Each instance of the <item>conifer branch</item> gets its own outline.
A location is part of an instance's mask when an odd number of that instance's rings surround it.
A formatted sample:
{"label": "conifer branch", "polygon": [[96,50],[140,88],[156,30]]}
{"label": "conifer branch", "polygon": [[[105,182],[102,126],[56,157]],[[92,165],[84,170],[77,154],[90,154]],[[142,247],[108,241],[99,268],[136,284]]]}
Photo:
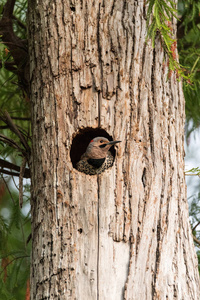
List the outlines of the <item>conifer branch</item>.
{"label": "conifer branch", "polygon": [[0,173],[7,175],[14,176],[15,176],[19,177],[20,175],[21,174],[17,173],[11,171],[5,170],[1,168],[0,169]]}
{"label": "conifer branch", "polygon": [[4,67],[3,66],[9,71],[14,72],[12,73],[17,73],[17,69],[15,63],[14,62],[10,62],[4,61],[3,63],[0,59],[0,68]]}
{"label": "conifer branch", "polygon": [[12,120],[12,119],[6,110],[4,113],[4,118],[3,118],[5,123],[9,126],[10,130],[14,132],[19,138],[21,142],[29,154],[30,151],[30,148],[28,144],[21,133],[18,129],[17,127]]}
{"label": "conifer branch", "polygon": [[7,144],[13,148],[19,150],[20,152],[24,152],[22,148],[13,140],[7,137],[2,134],[0,134],[0,141],[2,141],[2,142]]}
{"label": "conifer branch", "polygon": [[[20,167],[14,164],[2,159],[0,159],[0,168],[1,166],[0,172],[1,172],[8,175],[17,176],[19,177],[20,175]],[[27,168],[25,168],[23,176],[25,178],[30,178],[30,170]],[[4,169],[4,168],[16,171],[15,173],[12,171],[8,171]],[[17,172],[19,172],[17,173],[16,173]]]}
{"label": "conifer branch", "polygon": [[198,240],[193,234],[193,238],[196,243],[200,246],[200,240]]}
{"label": "conifer branch", "polygon": [[19,181],[19,204],[20,208],[22,208],[23,202],[23,179],[25,171],[26,162],[26,158],[24,157],[20,168]]}
{"label": "conifer branch", "polygon": [[15,205],[15,201],[14,200],[11,192],[7,183],[2,174],[1,173],[1,177],[7,189],[11,199],[12,199],[13,205]]}
{"label": "conifer branch", "polygon": [[[15,260],[25,258],[30,256],[27,255],[22,255],[24,256],[19,256],[14,258],[6,264],[0,273],[0,276],[8,266],[9,265],[15,261]],[[6,255],[9,256],[9,255],[10,254]]]}
{"label": "conifer branch", "polygon": [[200,221],[192,228],[192,232],[194,232],[196,228],[200,225]]}
{"label": "conifer branch", "polygon": [[12,19],[16,20],[20,27],[26,30],[27,28],[25,24],[20,21],[21,20],[16,17],[17,16],[12,15]]}

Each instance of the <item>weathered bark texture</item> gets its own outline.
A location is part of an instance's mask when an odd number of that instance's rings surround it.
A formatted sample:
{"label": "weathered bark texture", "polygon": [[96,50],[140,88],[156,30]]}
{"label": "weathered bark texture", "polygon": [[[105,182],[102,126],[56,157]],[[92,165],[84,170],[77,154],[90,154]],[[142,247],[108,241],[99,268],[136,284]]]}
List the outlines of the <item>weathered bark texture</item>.
{"label": "weathered bark texture", "polygon": [[[132,299],[137,300],[162,299],[199,300],[199,281],[196,257],[188,217],[188,208],[184,175],[184,100],[181,83],[177,82],[175,73],[167,81],[168,67],[164,52],[158,39],[155,49],[152,49],[151,42],[145,43],[146,31],[145,1],[122,0],[108,1],[99,1],[29,0],[29,42],[31,77],[33,140],[32,172],[32,218],[33,246],[31,276],[31,300],[47,299],[108,300]],[[90,176],[79,172],[73,168],[70,158],[70,147],[74,134],[82,127],[98,127],[99,123],[114,139],[122,141],[117,150],[114,166],[99,176]]]}

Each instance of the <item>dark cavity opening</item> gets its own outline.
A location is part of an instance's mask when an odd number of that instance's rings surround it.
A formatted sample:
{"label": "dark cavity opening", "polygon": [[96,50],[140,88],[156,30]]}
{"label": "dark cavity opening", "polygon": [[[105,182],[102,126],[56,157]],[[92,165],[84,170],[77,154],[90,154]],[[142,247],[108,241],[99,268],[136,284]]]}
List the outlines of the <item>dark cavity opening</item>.
{"label": "dark cavity opening", "polygon": [[[105,130],[99,127],[99,128],[86,127],[79,130],[78,133],[75,134],[73,138],[70,152],[70,156],[73,167],[76,168],[76,165],[77,163],[80,159],[82,155],[83,154],[84,154],[86,150],[88,145],[93,138],[98,137],[104,137],[108,139],[109,141],[113,141],[113,140],[112,136],[108,134]],[[115,159],[116,151],[117,150],[115,150],[113,145],[110,149],[110,151],[112,154]]]}

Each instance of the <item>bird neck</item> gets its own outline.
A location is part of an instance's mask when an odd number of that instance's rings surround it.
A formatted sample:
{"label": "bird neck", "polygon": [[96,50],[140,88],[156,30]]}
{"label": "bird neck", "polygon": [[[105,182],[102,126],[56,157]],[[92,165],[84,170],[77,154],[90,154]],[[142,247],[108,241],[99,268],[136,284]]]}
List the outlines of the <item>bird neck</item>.
{"label": "bird neck", "polygon": [[91,149],[88,150],[86,154],[87,154],[88,158],[97,159],[101,159],[106,158],[108,151],[110,147],[106,146],[105,148],[94,147]]}
{"label": "bird neck", "polygon": [[104,162],[105,160],[105,158],[101,158],[97,159],[90,158],[86,161],[95,168],[100,168]]}

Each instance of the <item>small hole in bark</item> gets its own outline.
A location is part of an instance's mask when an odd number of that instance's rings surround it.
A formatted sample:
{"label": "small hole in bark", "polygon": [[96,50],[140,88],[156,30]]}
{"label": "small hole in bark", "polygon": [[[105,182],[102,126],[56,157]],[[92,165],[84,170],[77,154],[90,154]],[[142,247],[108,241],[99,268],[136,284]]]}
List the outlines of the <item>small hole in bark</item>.
{"label": "small hole in bark", "polygon": [[80,234],[83,232],[82,228],[79,228],[78,231]]}
{"label": "small hole in bark", "polygon": [[75,12],[75,10],[76,10],[74,6],[72,6],[70,7],[71,11]]}
{"label": "small hole in bark", "polygon": [[[108,134],[105,130],[99,127],[97,128],[87,127],[79,130],[78,133],[75,134],[73,138],[70,152],[70,156],[73,167],[77,169],[76,166],[77,162],[79,161],[81,157],[85,152],[87,148],[88,145],[93,138],[98,137],[104,137],[108,139],[109,141],[113,141],[113,140],[112,136]],[[110,149],[110,151],[114,158],[115,158],[116,153],[116,149],[115,151],[114,147],[113,145]]]}

